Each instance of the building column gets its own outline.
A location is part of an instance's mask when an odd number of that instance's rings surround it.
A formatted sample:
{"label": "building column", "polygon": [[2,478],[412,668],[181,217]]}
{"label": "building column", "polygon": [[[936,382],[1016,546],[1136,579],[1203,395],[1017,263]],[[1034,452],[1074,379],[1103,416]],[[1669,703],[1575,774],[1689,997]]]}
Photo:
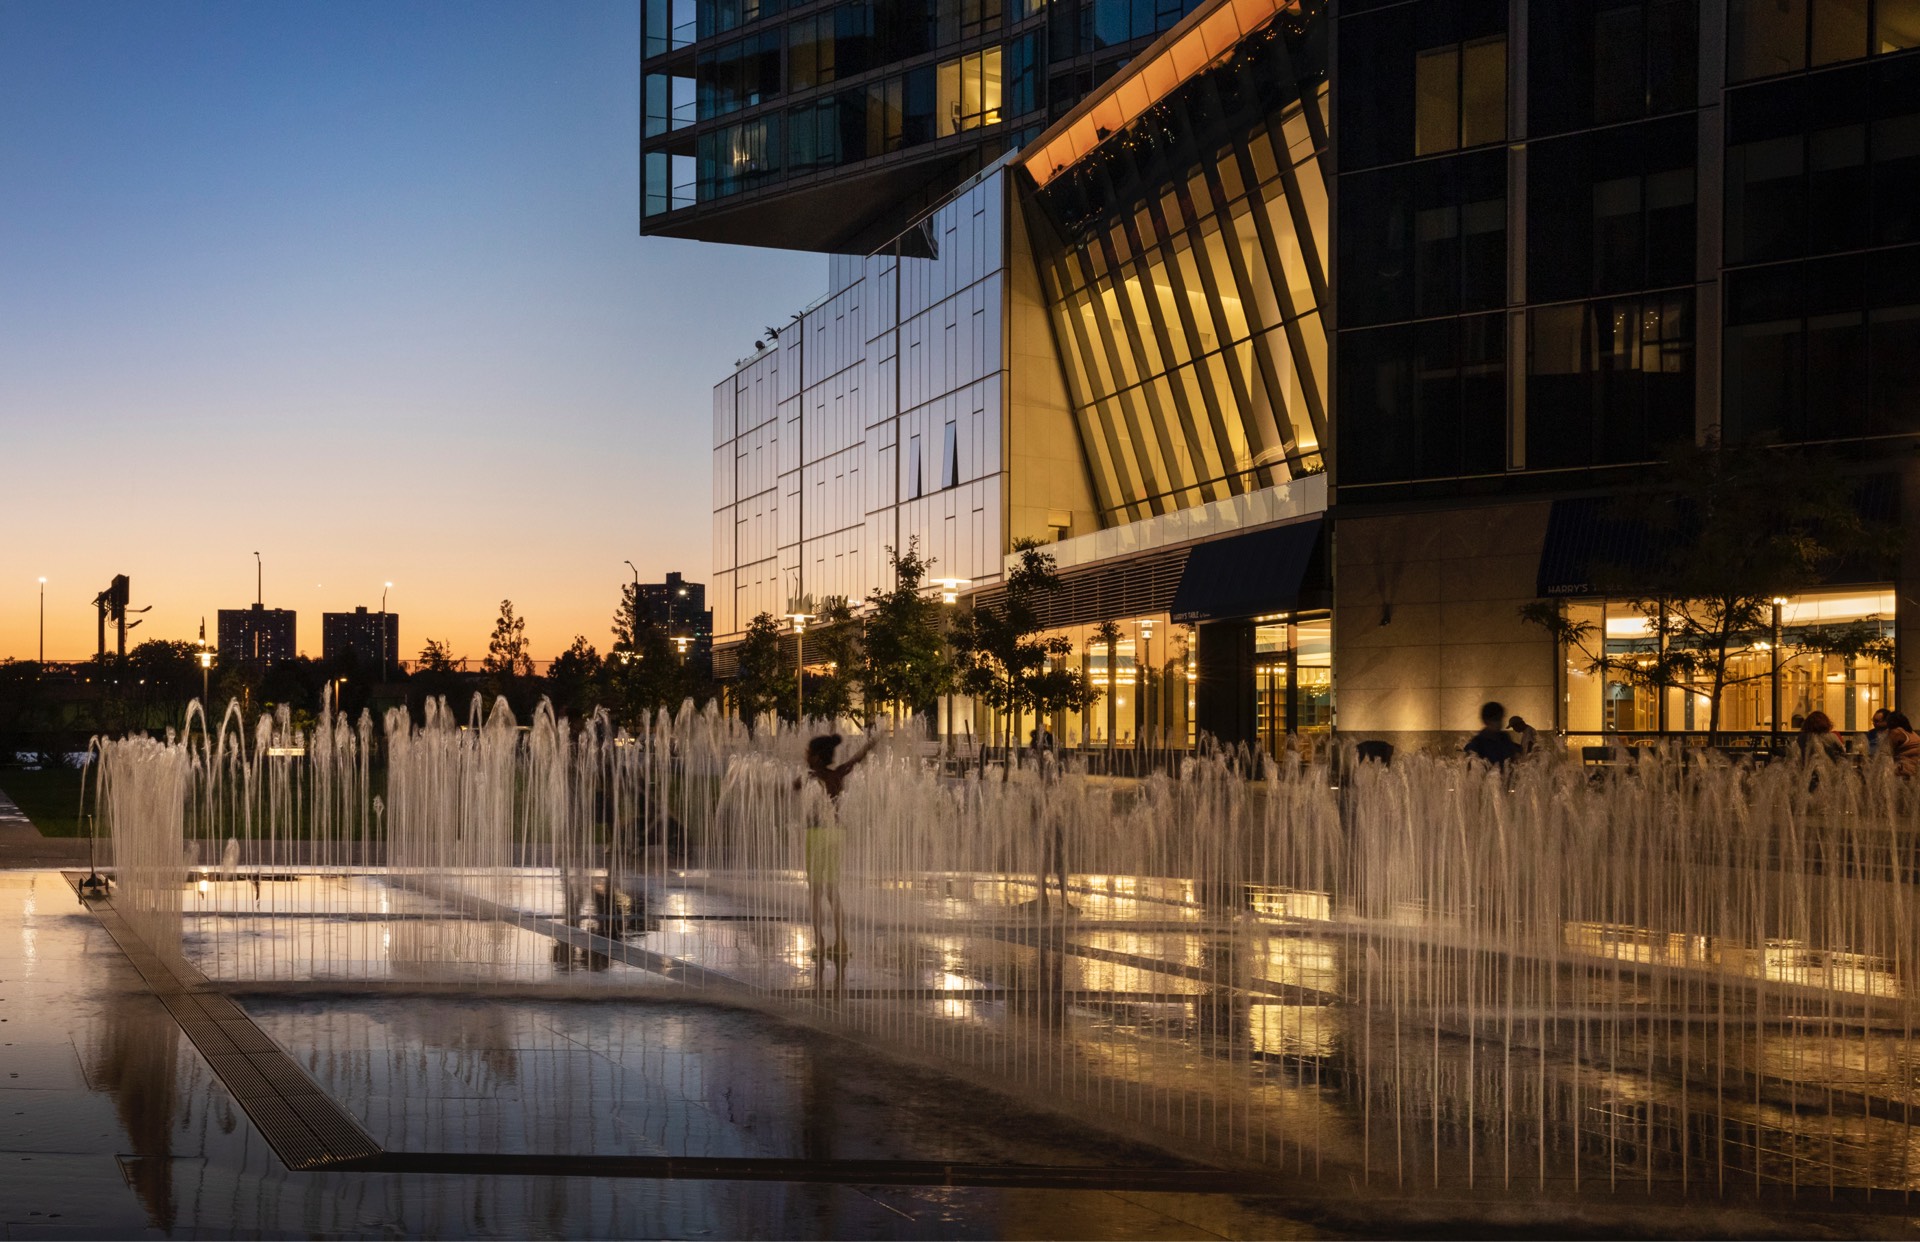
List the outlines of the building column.
{"label": "building column", "polygon": [[1252,749],[1257,739],[1255,689],[1255,627],[1251,621],[1201,623],[1197,628],[1197,673],[1195,689],[1195,716],[1198,733],[1213,735],[1223,747],[1243,744]]}
{"label": "building column", "polygon": [[[1894,583],[1896,656],[1895,677],[1895,707],[1911,715],[1913,709],[1920,709],[1920,540],[1909,538],[1902,542]],[[1898,517],[1903,529],[1912,533],[1920,516],[1920,463],[1908,463],[1901,471]]]}

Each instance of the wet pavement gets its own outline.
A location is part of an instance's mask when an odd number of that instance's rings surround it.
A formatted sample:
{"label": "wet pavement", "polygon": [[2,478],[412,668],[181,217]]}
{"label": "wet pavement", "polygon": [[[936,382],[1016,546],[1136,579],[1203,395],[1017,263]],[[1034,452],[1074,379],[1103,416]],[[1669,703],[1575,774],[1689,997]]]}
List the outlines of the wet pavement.
{"label": "wet pavement", "polygon": [[[8,1237],[444,1236],[747,1237],[1312,1237],[1324,1232],[1246,1196],[1152,1191],[601,1177],[442,1172],[289,1172],[178,1024],[57,872],[0,872],[0,1226]],[[924,1072],[886,1066],[846,1043],[747,1013],[683,1004],[243,997],[254,1018],[383,1143],[452,1152],[781,1155],[823,1160],[910,1157],[1097,1166],[1155,1157],[1049,1117],[982,1099]]]}
{"label": "wet pavement", "polygon": [[[1358,1235],[1914,1236],[1905,1215],[1827,1215],[1805,1202],[1790,1216],[1624,1197],[1527,1203],[1325,1185],[1308,1166],[1266,1174],[1274,1194],[1197,1189],[1221,1183],[1176,1157],[755,1008],[705,1003],[669,986],[628,992],[591,984],[578,996],[379,994],[365,985],[408,986],[381,967],[338,991],[235,989],[248,1027],[386,1154],[363,1169],[291,1170],[207,1057],[60,873],[0,870],[0,1231],[7,1237],[1304,1237]],[[672,949],[738,970],[752,964],[765,982],[801,984],[811,972],[797,928],[702,919],[686,908],[661,920]],[[434,902],[347,885],[326,903],[268,884],[262,895],[279,907],[333,905],[313,926],[350,939],[313,947],[322,962],[357,935],[473,934],[432,917]],[[1087,946],[1121,958],[1087,957],[1077,988],[1184,991],[1188,984],[1157,969],[1147,979],[1126,959],[1163,953],[1151,936],[1108,938],[1097,899],[1085,910]],[[952,962],[948,989],[1005,987],[1028,947],[1002,944],[1006,962]],[[1264,960],[1261,974],[1294,987],[1324,983],[1325,963],[1295,951]],[[918,960],[875,961],[852,982],[891,990],[932,968]],[[232,926],[188,948],[210,965],[255,934]],[[1273,1038],[1317,1040],[1311,1013]],[[338,907],[372,903],[361,922]]]}

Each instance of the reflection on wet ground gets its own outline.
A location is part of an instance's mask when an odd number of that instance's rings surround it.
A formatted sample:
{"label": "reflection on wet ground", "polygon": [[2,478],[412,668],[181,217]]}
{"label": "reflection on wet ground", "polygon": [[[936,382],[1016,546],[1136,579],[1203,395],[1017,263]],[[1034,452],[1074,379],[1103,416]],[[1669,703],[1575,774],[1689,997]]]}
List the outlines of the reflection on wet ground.
{"label": "reflection on wet ground", "polygon": [[[1237,1196],[1083,1190],[659,1180],[627,1178],[287,1171],[197,1051],[57,873],[0,872],[0,1226],[8,1237],[268,1236],[897,1237],[1320,1237],[1320,1232],[1260,1202]],[[1143,1153],[1040,1115],[974,1098],[927,1074],[877,1065],[847,1045],[750,1015],[698,1006],[492,1001],[253,999],[260,1020],[381,1136],[456,1151],[570,1150],[777,1153],[838,1158],[872,1155],[1089,1163],[1140,1159]]]}
{"label": "reflection on wet ground", "polygon": [[[1125,1189],[701,1181],[451,1172],[289,1172],[206,1062],[56,873],[0,873],[0,1103],[4,1108],[0,1220],[10,1236],[470,1236],[1305,1237],[1329,1232],[1474,1234],[1502,1221],[1564,1233],[1899,1234],[1901,1217],[1821,1215],[1819,1201],[1796,1201],[1791,1219],[1644,1199],[1491,1202],[1445,1190],[1424,1197],[1400,1192],[1390,1167],[1460,1150],[1459,1117],[1425,1119],[1448,1131],[1438,1149],[1414,1135],[1363,1134],[1378,1191],[1275,1178],[1288,1198]],[[1105,1167],[1165,1170],[1176,1159],[756,1011],[691,1002],[664,984],[614,999],[594,984],[610,974],[555,960],[552,937],[470,921],[452,936],[532,937],[548,978],[587,979],[582,997],[465,997],[253,990],[239,997],[250,1016],[388,1151],[514,1156],[950,1161],[962,1164]],[[1102,926],[1097,901],[1089,901],[1079,954],[996,936],[910,936],[853,964],[838,1006],[925,989],[973,999],[916,1001],[951,1022],[1048,1021],[1089,1074],[1171,1079],[1209,1061],[1262,1076],[1262,1107],[1316,1143],[1283,1162],[1304,1178],[1362,1114],[1335,1069],[1358,1040],[1388,1041],[1393,1033],[1310,998],[1345,970],[1336,942],[1295,937],[1250,941],[1234,977],[1267,980],[1277,995],[1222,1015],[1178,964],[1219,970],[1205,929],[1176,930],[1177,916],[1142,934]],[[808,995],[816,975],[801,923],[727,920],[723,904],[683,902],[638,942]],[[270,936],[289,927],[393,929],[462,926],[420,893],[386,894],[392,921],[337,916],[271,923]],[[220,953],[262,953],[237,911],[187,939],[194,957],[217,967]],[[1477,1069],[1461,1065],[1456,1042],[1433,1062],[1447,1098],[1471,1098]],[[1616,1075],[1589,1074],[1590,1115],[1631,1108]],[[1017,998],[1049,992],[1073,999],[1060,1014],[1031,1014]],[[1772,1133],[1793,1134],[1792,1109],[1758,1102]],[[370,956],[332,976],[386,982]],[[377,907],[382,885],[333,885]],[[1195,1107],[1200,1096],[1166,1096],[1158,1107]],[[273,885],[287,914],[297,885]],[[1835,1128],[1824,1151],[1850,1141]]]}

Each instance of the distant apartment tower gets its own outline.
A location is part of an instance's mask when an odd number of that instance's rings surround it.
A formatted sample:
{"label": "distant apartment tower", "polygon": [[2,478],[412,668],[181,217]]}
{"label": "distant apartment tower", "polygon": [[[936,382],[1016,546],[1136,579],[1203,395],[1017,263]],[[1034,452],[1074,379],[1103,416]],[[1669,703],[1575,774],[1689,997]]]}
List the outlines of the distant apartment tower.
{"label": "distant apartment tower", "polygon": [[247,608],[218,610],[218,651],[224,660],[268,665],[297,656],[296,612],[286,609],[267,609],[258,603]]}
{"label": "distant apartment tower", "polygon": [[706,588],[704,584],[685,581],[680,572],[668,572],[664,582],[639,584],[639,600],[651,618],[665,626],[670,637],[690,639],[686,654],[688,666],[711,670],[713,616],[706,604]]}
{"label": "distant apartment tower", "polygon": [[374,610],[359,605],[353,612],[329,612],[323,614],[323,658],[330,663],[349,658],[363,665],[378,667],[383,657],[387,665],[398,664],[400,618],[397,613]]}

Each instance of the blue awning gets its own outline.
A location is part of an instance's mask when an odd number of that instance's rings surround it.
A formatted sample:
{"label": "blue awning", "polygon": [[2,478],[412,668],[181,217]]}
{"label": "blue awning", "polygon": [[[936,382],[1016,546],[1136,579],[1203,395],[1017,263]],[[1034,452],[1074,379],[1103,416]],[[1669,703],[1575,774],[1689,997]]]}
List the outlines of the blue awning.
{"label": "blue awning", "polygon": [[1194,546],[1190,552],[1171,606],[1171,619],[1177,623],[1216,620],[1290,611],[1304,607],[1303,596],[1309,587],[1308,576],[1321,545],[1323,518],[1315,517]]}

